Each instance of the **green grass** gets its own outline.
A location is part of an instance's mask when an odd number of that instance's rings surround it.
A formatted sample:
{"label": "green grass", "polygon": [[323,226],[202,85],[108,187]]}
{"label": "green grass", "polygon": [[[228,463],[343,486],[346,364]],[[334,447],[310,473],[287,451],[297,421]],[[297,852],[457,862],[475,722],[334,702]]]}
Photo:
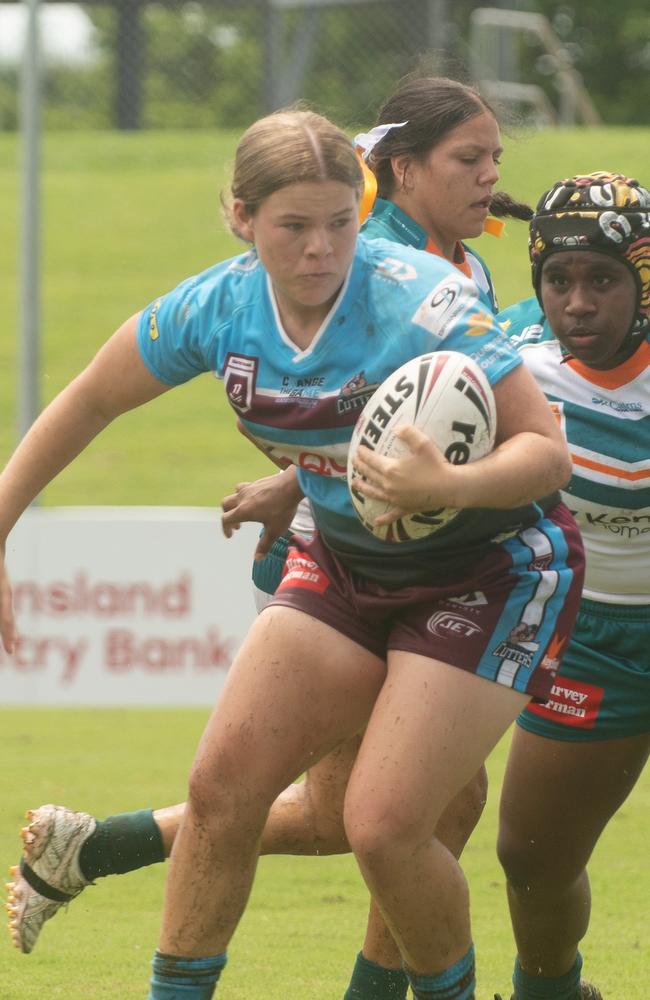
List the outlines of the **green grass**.
{"label": "green grass", "polygon": [[[187,771],[208,710],[4,710],[0,712],[0,785],[3,807],[0,816],[0,863],[5,869],[18,859],[18,834],[26,808],[51,800],[103,816],[113,812],[167,804],[184,799]],[[361,943],[367,899],[352,858],[262,858],[250,904],[230,949],[230,963],[219,991],[219,1000],[341,1000],[355,955]],[[27,957],[0,942],[0,996],[5,1000],[90,1000],[113,997],[130,1000],[143,997],[160,922],[165,876],[163,865],[98,882],[46,927],[34,953]],[[646,1000],[648,957],[646,835],[650,818],[650,775],[646,774],[600,840],[591,866],[594,907],[591,930],[583,946],[586,968],[609,1000]],[[513,951],[502,874],[495,856],[496,809],[508,738],[504,739],[489,761],[491,790],[486,811],[465,852],[464,865],[472,891],[473,925],[478,957],[478,1000],[491,1000],[495,989],[507,994]]]}
{"label": "green grass", "polygon": [[[236,138],[232,133],[186,131],[177,133],[46,133],[43,140],[42,236],[42,401],[47,403],[86,362],[122,320],[181,279],[242,248],[226,230],[220,215],[219,192],[227,187]],[[216,504],[235,482],[268,472],[268,462],[250,447],[243,447],[220,389],[208,375],[121,419],[45,492],[45,504]],[[501,186],[521,199],[532,201],[557,178],[581,170],[613,168],[644,178],[650,129],[577,129],[526,133],[506,140]],[[0,339],[0,462],[15,444],[16,351],[18,227],[20,152],[15,136],[4,134],[0,148],[0,299],[3,305],[3,335]],[[529,292],[525,223],[510,222],[504,239],[482,237],[476,244],[492,268],[503,307]]]}

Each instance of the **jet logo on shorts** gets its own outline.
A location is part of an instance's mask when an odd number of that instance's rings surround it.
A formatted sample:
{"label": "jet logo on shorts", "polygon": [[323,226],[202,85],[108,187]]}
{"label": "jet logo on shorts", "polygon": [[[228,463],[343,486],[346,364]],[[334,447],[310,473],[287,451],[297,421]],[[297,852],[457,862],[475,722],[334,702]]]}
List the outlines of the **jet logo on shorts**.
{"label": "jet logo on shorts", "polygon": [[427,629],[435,635],[441,638],[455,637],[458,638],[468,638],[484,631],[478,625],[466,618],[444,611],[440,611],[433,614],[427,623]]}

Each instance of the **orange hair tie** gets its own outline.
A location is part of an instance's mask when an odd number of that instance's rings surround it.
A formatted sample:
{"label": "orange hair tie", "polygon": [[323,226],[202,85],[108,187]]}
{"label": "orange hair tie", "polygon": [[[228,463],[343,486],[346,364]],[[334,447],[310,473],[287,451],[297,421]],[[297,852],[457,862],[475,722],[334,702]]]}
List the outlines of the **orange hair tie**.
{"label": "orange hair tie", "polygon": [[504,233],[507,224],[502,220],[491,216],[488,216],[485,220],[483,228],[483,232],[487,233],[497,238],[501,237]]}
{"label": "orange hair tie", "polygon": [[359,204],[359,222],[363,223],[371,211],[375,202],[377,195],[377,180],[374,174],[367,165],[363,157],[362,152],[359,147],[355,147],[355,151],[361,167],[364,183],[364,189]]}

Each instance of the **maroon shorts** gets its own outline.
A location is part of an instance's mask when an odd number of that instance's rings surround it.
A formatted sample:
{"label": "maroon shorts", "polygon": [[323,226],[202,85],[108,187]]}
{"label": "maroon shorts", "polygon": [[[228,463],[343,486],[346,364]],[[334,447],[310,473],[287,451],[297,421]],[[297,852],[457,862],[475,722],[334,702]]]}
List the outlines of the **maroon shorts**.
{"label": "maroon shorts", "polygon": [[309,542],[296,535],[288,553],[282,580],[270,603],[304,611],[384,659],[390,649],[412,652],[445,662],[545,701],[553,684],[577,614],[584,576],[584,555],[579,531],[568,509],[560,503],[534,525],[480,553],[475,566],[455,579],[437,579],[433,562],[430,583],[388,590],[357,574],[351,574],[323,543],[318,534]]}

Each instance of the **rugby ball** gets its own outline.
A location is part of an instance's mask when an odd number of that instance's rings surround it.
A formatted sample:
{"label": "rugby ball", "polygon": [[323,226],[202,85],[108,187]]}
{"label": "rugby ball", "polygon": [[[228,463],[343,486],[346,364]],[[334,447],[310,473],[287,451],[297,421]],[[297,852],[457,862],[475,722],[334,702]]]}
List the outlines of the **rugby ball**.
{"label": "rugby ball", "polygon": [[452,521],[459,511],[451,507],[405,515],[391,524],[374,526],[374,518],[393,509],[389,503],[366,497],[351,486],[352,478],[359,475],[354,466],[354,456],[361,443],[386,457],[398,457],[408,451],[408,446],[395,436],[395,427],[411,423],[433,440],[450,463],[464,464],[482,457],[493,449],[496,426],[496,409],[492,389],[483,371],[471,358],[459,352],[441,351],[414,357],[390,375],[368,400],[354,428],[348,456],[347,475],[352,504],[363,525],[375,536],[385,541],[398,543],[425,537],[438,531]]}

